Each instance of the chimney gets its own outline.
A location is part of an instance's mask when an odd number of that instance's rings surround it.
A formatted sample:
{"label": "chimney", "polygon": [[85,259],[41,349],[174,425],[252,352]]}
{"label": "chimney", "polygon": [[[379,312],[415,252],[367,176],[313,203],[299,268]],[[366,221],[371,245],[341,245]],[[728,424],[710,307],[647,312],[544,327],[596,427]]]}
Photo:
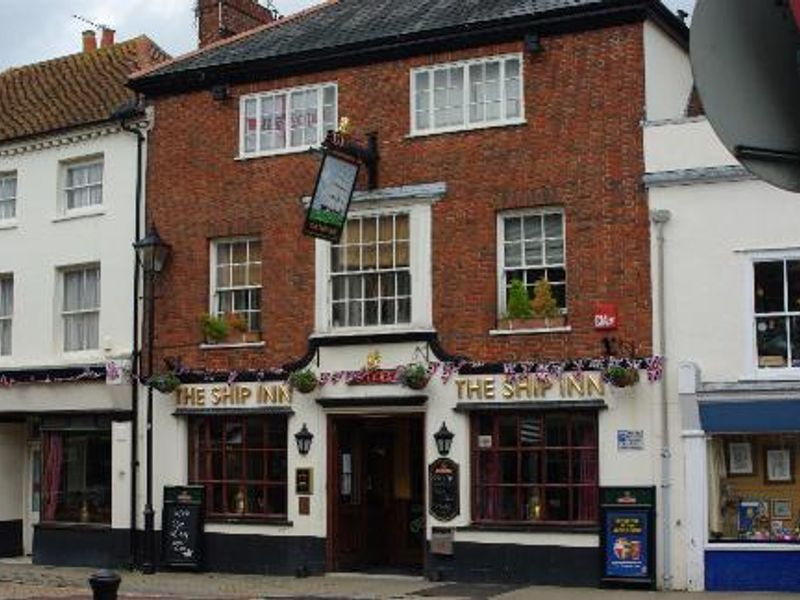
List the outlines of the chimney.
{"label": "chimney", "polygon": [[85,53],[93,52],[97,50],[97,44],[96,35],[93,29],[82,31],[83,51]]}
{"label": "chimney", "polygon": [[272,21],[276,18],[271,9],[261,5],[257,0],[196,0],[196,6],[195,10],[198,24],[198,46],[202,48],[214,42],[249,30]]}
{"label": "chimney", "polygon": [[114,45],[115,41],[115,30],[108,27],[102,27],[101,32],[101,39],[100,48],[107,48]]}

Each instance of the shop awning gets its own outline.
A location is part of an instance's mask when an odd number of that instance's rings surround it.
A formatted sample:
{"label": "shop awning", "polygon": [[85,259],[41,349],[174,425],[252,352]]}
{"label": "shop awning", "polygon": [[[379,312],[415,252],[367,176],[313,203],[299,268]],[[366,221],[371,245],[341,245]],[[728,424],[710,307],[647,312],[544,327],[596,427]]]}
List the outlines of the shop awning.
{"label": "shop awning", "polygon": [[739,433],[796,432],[800,431],[800,399],[787,399],[785,400],[762,400],[744,401],[740,400],[703,402],[699,403],[700,418],[703,430],[709,433]]}

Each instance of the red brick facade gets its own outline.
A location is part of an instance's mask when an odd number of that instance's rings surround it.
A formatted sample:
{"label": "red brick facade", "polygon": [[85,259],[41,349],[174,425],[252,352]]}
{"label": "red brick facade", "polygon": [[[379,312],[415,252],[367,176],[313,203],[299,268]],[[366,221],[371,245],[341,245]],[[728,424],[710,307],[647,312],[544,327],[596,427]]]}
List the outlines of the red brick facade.
{"label": "red brick facade", "polygon": [[[444,181],[448,194],[432,208],[433,323],[446,350],[478,360],[543,360],[601,356],[603,333],[593,330],[594,302],[618,302],[620,329],[612,335],[635,344],[638,356],[651,352],[651,321],[648,211],[641,182],[643,163],[641,122],[644,104],[643,25],[639,23],[543,38],[543,52],[524,55],[525,125],[409,138],[409,69],[418,66],[524,50],[522,41],[231,87],[231,99],[216,102],[208,90],[155,98],[156,119],[149,146],[148,209],[161,234],[173,247],[172,261],[160,284],[157,311],[156,345],[162,356],[178,356],[187,367],[229,369],[276,367],[302,356],[314,327],[314,241],[300,234],[305,212],[299,198],[311,194],[319,162],[306,153],[235,161],[239,151],[239,97],[244,94],[317,82],[338,81],[339,115],[351,118],[357,134],[378,131],[381,157],[379,179],[381,188]],[[562,206],[566,215],[567,303],[571,332],[490,337],[488,333],[497,326],[497,211],[538,206]],[[217,237],[259,235],[263,246],[263,348],[201,350],[200,314],[209,311],[209,241]]]}

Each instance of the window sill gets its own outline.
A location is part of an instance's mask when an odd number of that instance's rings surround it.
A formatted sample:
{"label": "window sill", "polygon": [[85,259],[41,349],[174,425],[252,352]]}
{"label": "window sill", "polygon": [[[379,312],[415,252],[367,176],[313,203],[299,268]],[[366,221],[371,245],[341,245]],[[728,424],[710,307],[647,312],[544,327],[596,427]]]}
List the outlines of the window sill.
{"label": "window sill", "polygon": [[272,526],[293,527],[293,521],[283,518],[271,518],[249,517],[214,517],[206,517],[205,522],[208,524],[229,524],[252,525],[265,525]]}
{"label": "window sill", "polygon": [[563,326],[562,327],[540,328],[528,328],[508,330],[504,329],[494,329],[489,331],[489,336],[531,335],[550,334],[559,333],[568,333],[572,332],[572,326]]}
{"label": "window sill", "polygon": [[59,222],[70,221],[78,219],[102,216],[106,214],[106,210],[103,208],[98,209],[84,210],[75,210],[53,218],[52,222],[56,223]]}
{"label": "window sill", "polygon": [[9,219],[7,220],[0,221],[0,230],[12,230],[18,228],[18,221],[15,219]]}
{"label": "window sill", "polygon": [[201,343],[198,347],[202,350],[215,350],[220,349],[224,350],[231,349],[237,349],[260,348],[265,347],[266,343],[264,340],[256,342],[244,342],[222,343],[213,344]]}
{"label": "window sill", "polygon": [[527,125],[527,120],[523,118],[485,124],[480,124],[461,127],[446,128],[430,131],[415,131],[410,133],[405,136],[406,139],[414,139],[446,134],[461,133],[490,129],[494,129],[508,127],[517,127]]}
{"label": "window sill", "polygon": [[510,533],[527,532],[534,533],[538,532],[543,533],[564,533],[587,534],[596,534],[600,532],[599,526],[595,524],[575,525],[556,523],[510,523],[506,524],[492,523],[474,523],[469,525],[455,528],[458,531],[469,531],[506,532]]}
{"label": "window sill", "polygon": [[255,159],[306,153],[316,150],[321,149],[321,145],[287,148],[271,151],[265,151],[248,154],[241,154],[241,153],[234,158],[235,161],[246,161]]}

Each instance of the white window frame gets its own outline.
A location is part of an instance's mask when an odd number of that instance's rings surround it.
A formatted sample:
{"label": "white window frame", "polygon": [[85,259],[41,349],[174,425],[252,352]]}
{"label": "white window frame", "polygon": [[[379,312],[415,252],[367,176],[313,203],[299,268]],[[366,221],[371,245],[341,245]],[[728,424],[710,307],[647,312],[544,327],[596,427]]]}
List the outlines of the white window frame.
{"label": "white window frame", "polygon": [[[522,53],[509,53],[480,58],[436,64],[412,69],[410,73],[410,95],[409,99],[410,115],[409,137],[418,137],[453,132],[484,129],[496,127],[503,127],[522,124],[526,123],[525,112],[525,86],[524,57]],[[470,88],[469,77],[469,70],[470,66],[487,63],[500,61],[500,102],[503,114],[500,119],[475,123],[469,123],[469,92]],[[433,93],[433,72],[438,70],[455,68],[464,67],[463,104],[462,102],[464,118],[463,124],[440,127],[435,127],[433,119],[434,110]],[[505,117],[506,105],[505,66],[508,59],[515,59],[519,61],[520,101],[520,116],[509,118]],[[417,96],[416,81],[416,74],[429,71],[431,79],[429,117],[430,127],[423,129],[416,128],[416,100]]]}
{"label": "white window frame", "polygon": [[0,210],[0,225],[4,225],[14,223],[17,218],[17,201],[19,194],[19,183],[17,171],[11,171],[9,172],[0,172],[0,192],[2,191],[3,185],[6,181],[13,180],[14,182],[15,192],[13,196],[6,197],[0,196],[0,207],[5,204],[10,204],[12,215],[8,217],[2,217],[2,210]]}
{"label": "white window frame", "polygon": [[[59,286],[58,303],[58,311],[60,322],[60,352],[67,355],[95,354],[99,352],[103,336],[101,319],[102,301],[102,272],[100,263],[85,263],[87,264],[71,265],[59,268],[58,279]],[[66,299],[66,275],[70,273],[83,272],[96,269],[99,273],[99,302],[97,307],[66,311],[64,306]],[[97,313],[98,323],[97,346],[71,350],[66,350],[66,317],[72,315],[87,315]]]}
{"label": "white window frame", "polygon": [[10,357],[13,351],[13,326],[14,304],[14,277],[12,273],[2,273],[0,276],[0,289],[4,285],[8,285],[10,282],[11,290],[11,303],[10,312],[6,314],[0,313],[0,325],[4,324],[8,324],[11,330],[10,335],[10,339],[8,349],[2,345],[2,338],[0,335],[0,360]]}
{"label": "white window frame", "polygon": [[[211,240],[210,245],[210,255],[209,266],[210,270],[209,303],[209,314],[221,317],[225,315],[217,309],[217,292],[219,291],[217,271],[218,246],[222,244],[244,243],[259,242],[261,245],[261,250],[262,254],[258,257],[262,267],[262,271],[261,284],[257,286],[230,286],[222,289],[225,291],[250,290],[258,289],[260,298],[260,330],[250,330],[248,327],[248,332],[261,332],[264,330],[263,307],[263,242],[258,236],[241,236],[230,238],[222,238]],[[250,257],[250,248],[248,244],[248,260]]]}
{"label": "white window frame", "polygon": [[[496,221],[497,241],[497,260],[496,264],[497,280],[498,318],[502,318],[506,313],[505,272],[505,219],[529,216],[542,216],[548,214],[560,214],[562,221],[562,232],[564,260],[560,267],[556,265],[549,265],[545,262],[541,265],[541,269],[556,268],[563,268],[565,272],[565,305],[560,314],[568,314],[568,306],[566,300],[569,276],[567,268],[567,253],[566,216],[564,208],[551,206],[549,207],[542,207],[518,209],[498,212]],[[538,267],[531,266],[522,268],[534,269]],[[546,247],[543,246],[543,252],[546,253]]]}
{"label": "white window frame", "polygon": [[[243,159],[306,152],[313,145],[306,143],[294,146],[291,145],[291,94],[298,92],[305,92],[311,90],[317,90],[319,95],[317,106],[317,129],[318,141],[314,146],[318,146],[324,141],[326,134],[323,117],[324,101],[324,90],[329,87],[333,87],[335,95],[333,125],[338,124],[339,118],[338,113],[339,95],[338,84],[334,81],[308,85],[270,90],[241,96],[239,106],[239,159]],[[283,148],[260,150],[260,141],[261,104],[264,100],[279,95],[286,95],[286,127],[285,138],[286,144]],[[246,103],[251,100],[256,100],[256,113],[258,123],[256,133],[256,149],[252,151],[246,151]]]}
{"label": "white window frame", "polygon": [[744,261],[746,271],[744,279],[746,286],[743,326],[746,333],[747,349],[744,354],[745,360],[744,371],[746,379],[795,379],[800,378],[800,367],[759,367],[756,329],[755,296],[755,264],[759,262],[782,261],[795,261],[800,260],[800,248],[795,249],[764,250],[745,252],[746,260]]}
{"label": "white window frame", "polygon": [[332,279],[330,266],[331,256],[331,243],[316,239],[315,258],[316,262],[315,305],[315,335],[333,334],[339,335],[426,330],[432,329],[432,294],[431,241],[431,201],[403,202],[382,201],[380,207],[372,203],[366,203],[362,206],[351,208],[349,217],[364,217],[385,215],[391,213],[409,215],[409,229],[410,233],[409,256],[411,279],[411,322],[401,324],[352,327],[332,327]]}
{"label": "white window frame", "polygon": [[[61,162],[61,171],[59,197],[60,195],[60,213],[63,215],[78,215],[90,213],[95,213],[103,210],[105,203],[105,167],[103,154],[79,158]],[[71,169],[80,168],[88,168],[96,165],[100,165],[102,170],[101,182],[84,185],[68,187],[68,174]],[[70,191],[99,186],[100,188],[100,202],[81,207],[69,208],[68,203],[68,196]]]}

